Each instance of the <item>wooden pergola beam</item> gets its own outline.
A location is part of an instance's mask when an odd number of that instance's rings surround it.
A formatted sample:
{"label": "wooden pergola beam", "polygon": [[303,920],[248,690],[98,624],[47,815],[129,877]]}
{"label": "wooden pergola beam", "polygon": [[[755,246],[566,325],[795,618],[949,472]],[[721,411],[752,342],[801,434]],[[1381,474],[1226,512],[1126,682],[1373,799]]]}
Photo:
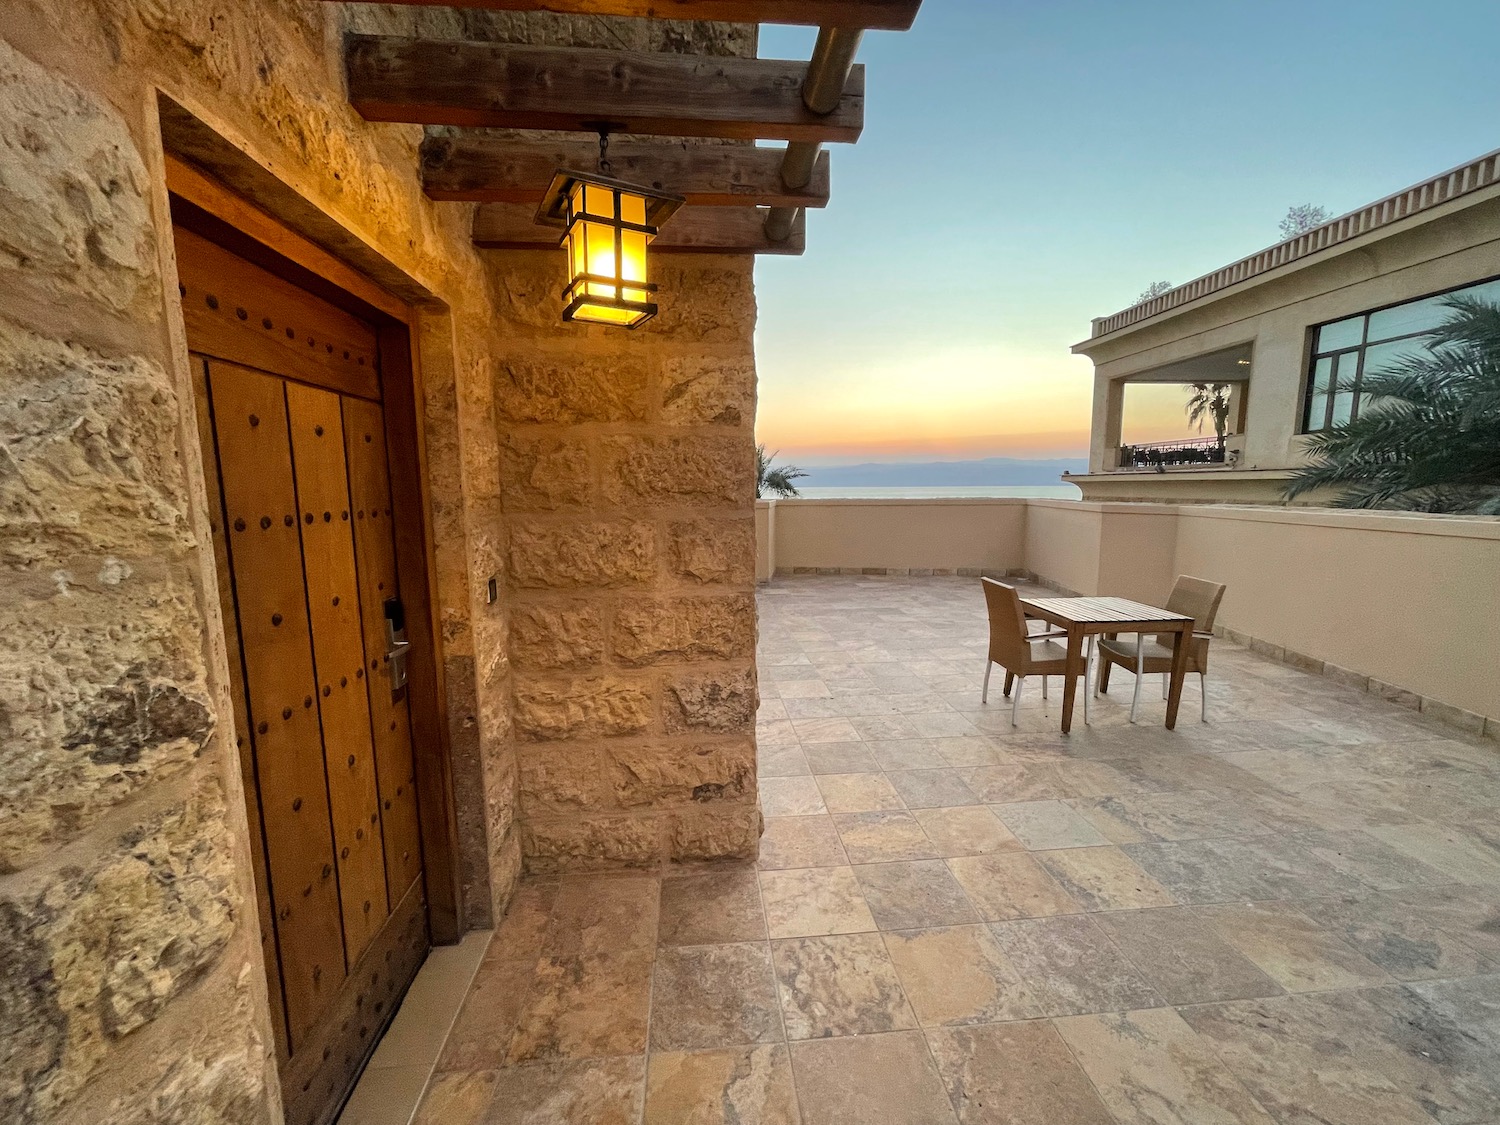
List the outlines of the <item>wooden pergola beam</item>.
{"label": "wooden pergola beam", "polygon": [[[764,228],[766,210],[757,208],[685,206],[672,217],[651,245],[650,253],[735,253],[799,255],[805,250],[805,216],[800,214],[788,239],[775,243],[767,237]],[[561,231],[534,223],[536,205],[512,203],[490,203],[477,207],[472,236],[476,246],[489,249],[524,250],[548,250],[559,253],[560,269],[563,257],[558,249]]]}
{"label": "wooden pergola beam", "polygon": [[[825,207],[829,200],[830,160],[825,152],[817,162],[810,182],[794,191],[782,183],[782,150],[735,145],[612,142],[608,151],[614,177],[685,197],[690,206]],[[428,137],[420,148],[425,194],[435,200],[538,204],[558,169],[594,170],[599,150],[595,141],[532,141],[502,138],[486,133],[467,133],[453,137]]]}
{"label": "wooden pergola beam", "polygon": [[347,41],[346,60],[351,104],[368,120],[431,124],[595,132],[603,122],[614,132],[692,137],[854,142],[863,126],[864,68],[854,67],[836,109],[826,114],[813,113],[803,102],[801,91],[808,64],[801,62],[351,35]]}
{"label": "wooden pergola beam", "polygon": [[906,30],[912,26],[921,0],[394,0],[412,6],[439,6],[511,11],[545,11],[554,13],[742,23],[764,23],[893,30]]}

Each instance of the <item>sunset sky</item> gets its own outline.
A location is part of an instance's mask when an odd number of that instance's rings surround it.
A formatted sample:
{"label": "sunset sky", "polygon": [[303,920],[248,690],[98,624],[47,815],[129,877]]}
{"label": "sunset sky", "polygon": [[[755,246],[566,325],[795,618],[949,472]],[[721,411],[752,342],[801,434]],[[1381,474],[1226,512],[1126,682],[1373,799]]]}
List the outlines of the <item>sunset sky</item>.
{"label": "sunset sky", "polygon": [[[1182,283],[1278,240],[1277,223],[1291,203],[1316,202],[1339,214],[1500,146],[1500,82],[1495,79],[1494,44],[1500,41],[1500,4],[1493,0],[1297,0],[1048,0],[927,0],[911,32],[867,34],[859,57],[868,67],[865,133],[857,146],[833,146],[833,200],[827,211],[810,213],[806,256],[761,259],[758,266],[759,439],[804,465],[830,461],[1074,455],[1087,450],[1092,367],[1067,349],[1088,334],[1090,317],[1117,312],[1157,279]],[[1139,388],[1127,398],[1127,439],[1151,440],[1188,434],[1176,389]],[[807,58],[813,30],[769,27],[762,30],[762,57]]]}

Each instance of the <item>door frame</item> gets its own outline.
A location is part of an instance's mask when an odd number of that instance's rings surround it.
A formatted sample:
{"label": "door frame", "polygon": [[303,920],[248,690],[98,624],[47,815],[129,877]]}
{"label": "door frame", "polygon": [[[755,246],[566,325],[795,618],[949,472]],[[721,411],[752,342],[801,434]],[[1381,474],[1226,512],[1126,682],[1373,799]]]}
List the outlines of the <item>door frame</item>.
{"label": "door frame", "polygon": [[416,343],[419,311],[189,163],[167,151],[165,169],[173,223],[209,239],[258,266],[375,325],[380,351],[382,391],[397,567],[412,647],[408,659],[408,690],[429,933],[434,944],[453,944],[462,937],[458,828],[437,602],[434,594],[435,544],[422,404],[425,400]]}

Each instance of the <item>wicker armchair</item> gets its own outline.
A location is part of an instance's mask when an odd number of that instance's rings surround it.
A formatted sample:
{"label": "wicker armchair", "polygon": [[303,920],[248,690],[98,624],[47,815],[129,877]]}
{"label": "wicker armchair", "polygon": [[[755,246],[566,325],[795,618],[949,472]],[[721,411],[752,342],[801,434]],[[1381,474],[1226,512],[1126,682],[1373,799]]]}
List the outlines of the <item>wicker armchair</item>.
{"label": "wicker armchair", "polygon": [[[1183,642],[1189,645],[1186,672],[1199,674],[1202,693],[1202,721],[1208,720],[1208,701],[1206,689],[1209,649],[1214,621],[1225,591],[1225,586],[1189,576],[1179,576],[1166,605],[1167,610],[1194,617],[1194,632]],[[1108,692],[1111,666],[1118,665],[1134,673],[1135,684],[1131,708],[1131,722],[1136,720],[1144,675],[1159,673],[1163,675],[1163,687],[1172,667],[1172,636],[1166,635],[1154,636],[1136,635],[1135,640],[1121,640],[1116,635],[1101,640],[1099,648],[1101,663],[1096,686],[1096,692]]]}
{"label": "wicker armchair", "polygon": [[[1030,633],[1018,593],[1013,586],[983,577],[982,581],[989,621],[989,645],[981,701],[986,703],[990,673],[996,663],[1006,670],[1003,694],[1012,699],[1012,725],[1016,725],[1022,685],[1028,676],[1039,675],[1043,677],[1043,698],[1047,695],[1047,676],[1065,676],[1067,648],[1055,639],[1068,635],[1061,631]],[[1086,686],[1089,665],[1092,660],[1092,637],[1090,637],[1089,659],[1085,661],[1082,673]],[[1089,715],[1088,692],[1084,694],[1085,723]]]}

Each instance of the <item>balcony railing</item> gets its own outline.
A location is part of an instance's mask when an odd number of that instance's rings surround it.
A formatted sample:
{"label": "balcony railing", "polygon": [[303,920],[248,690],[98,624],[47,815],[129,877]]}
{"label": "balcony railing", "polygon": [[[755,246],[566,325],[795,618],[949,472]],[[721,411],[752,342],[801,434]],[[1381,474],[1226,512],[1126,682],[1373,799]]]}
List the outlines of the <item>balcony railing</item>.
{"label": "balcony railing", "polygon": [[1226,463],[1226,443],[1214,437],[1120,446],[1118,467],[1123,470],[1154,470],[1180,466],[1221,465]]}
{"label": "balcony railing", "polygon": [[1500,151],[1496,151],[1310,230],[1110,316],[1093,320],[1091,337],[1100,337],[1370,232],[1500,182]]}

